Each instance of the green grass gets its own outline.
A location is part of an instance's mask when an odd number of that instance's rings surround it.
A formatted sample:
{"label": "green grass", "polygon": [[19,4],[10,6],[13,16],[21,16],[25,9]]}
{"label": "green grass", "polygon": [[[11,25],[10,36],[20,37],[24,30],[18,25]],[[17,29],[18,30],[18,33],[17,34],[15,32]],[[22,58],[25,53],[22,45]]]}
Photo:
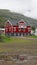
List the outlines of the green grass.
{"label": "green grass", "polygon": [[[32,42],[33,40],[32,41],[30,40],[27,41],[25,38],[37,38],[37,36],[32,36],[20,37],[10,37],[10,38],[3,35],[2,34],[2,38],[5,43],[18,43],[16,42],[20,43],[27,42]],[[36,40],[35,39],[35,41],[36,41]]]}
{"label": "green grass", "polygon": [[37,36],[33,35],[35,36],[29,36],[27,37],[33,38],[37,38]]}
{"label": "green grass", "polygon": [[[24,53],[28,53],[37,54],[37,40],[29,40],[22,37],[11,37],[9,38],[3,35],[2,37],[3,41],[4,42],[0,42],[0,52],[15,52]],[[26,36],[29,38],[35,38],[35,36]],[[37,38],[37,37],[36,36],[36,38]]]}

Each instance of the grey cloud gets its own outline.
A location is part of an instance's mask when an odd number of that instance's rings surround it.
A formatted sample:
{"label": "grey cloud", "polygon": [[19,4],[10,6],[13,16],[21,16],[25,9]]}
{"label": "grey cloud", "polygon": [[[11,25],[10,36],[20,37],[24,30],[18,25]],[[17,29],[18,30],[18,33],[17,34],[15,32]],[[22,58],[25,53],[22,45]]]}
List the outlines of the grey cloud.
{"label": "grey cloud", "polygon": [[33,17],[31,18],[36,18],[37,20],[37,0],[0,0],[0,9],[8,9],[12,11],[24,14],[26,16]]}

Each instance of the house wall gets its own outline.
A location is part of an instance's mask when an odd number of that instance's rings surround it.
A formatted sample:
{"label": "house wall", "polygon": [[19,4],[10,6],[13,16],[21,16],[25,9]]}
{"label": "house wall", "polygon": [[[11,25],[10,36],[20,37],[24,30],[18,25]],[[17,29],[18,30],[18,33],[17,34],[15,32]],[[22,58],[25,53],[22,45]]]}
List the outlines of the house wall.
{"label": "house wall", "polygon": [[30,34],[31,32],[31,26],[26,26],[24,22],[19,22],[17,26],[13,25],[9,25],[11,24],[7,22],[5,26],[5,33],[10,33],[12,35],[20,35],[24,34],[22,35],[26,34]]}

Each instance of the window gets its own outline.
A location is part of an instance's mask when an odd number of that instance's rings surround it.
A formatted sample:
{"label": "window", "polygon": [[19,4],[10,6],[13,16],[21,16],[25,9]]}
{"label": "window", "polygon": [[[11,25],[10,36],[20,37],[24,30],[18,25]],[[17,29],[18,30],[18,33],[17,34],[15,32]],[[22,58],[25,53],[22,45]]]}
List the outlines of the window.
{"label": "window", "polygon": [[21,28],[19,28],[19,31],[21,31]]}
{"label": "window", "polygon": [[16,31],[16,27],[14,27],[14,31]]}
{"label": "window", "polygon": [[19,28],[19,31],[22,31],[20,30],[24,31],[26,29],[24,28]]}
{"label": "window", "polygon": [[28,32],[29,31],[32,29],[28,28]]}

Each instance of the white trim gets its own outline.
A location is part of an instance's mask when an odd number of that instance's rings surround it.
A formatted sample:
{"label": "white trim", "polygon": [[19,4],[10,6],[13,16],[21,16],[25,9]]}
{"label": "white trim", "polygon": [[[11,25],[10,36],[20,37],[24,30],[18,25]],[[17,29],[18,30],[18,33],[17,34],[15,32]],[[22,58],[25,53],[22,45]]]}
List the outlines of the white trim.
{"label": "white trim", "polygon": [[23,19],[21,19],[18,23],[18,24],[22,21],[25,23]]}
{"label": "white trim", "polygon": [[0,30],[5,30],[5,28],[0,28]]}
{"label": "white trim", "polygon": [[12,23],[8,20],[7,19],[6,23],[9,22],[12,26]]}

